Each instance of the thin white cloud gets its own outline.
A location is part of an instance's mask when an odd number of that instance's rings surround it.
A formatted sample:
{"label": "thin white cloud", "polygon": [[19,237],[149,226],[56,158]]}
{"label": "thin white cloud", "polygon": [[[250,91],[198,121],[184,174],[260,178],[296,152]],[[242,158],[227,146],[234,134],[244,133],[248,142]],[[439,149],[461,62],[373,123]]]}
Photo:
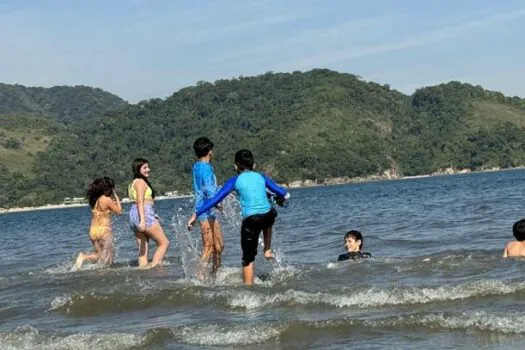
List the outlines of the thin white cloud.
{"label": "thin white cloud", "polygon": [[234,36],[245,35],[256,30],[262,31],[266,29],[266,27],[295,21],[301,18],[297,15],[293,14],[285,14],[281,15],[274,15],[270,17],[261,17],[256,20],[244,20],[221,24],[223,25],[212,26],[208,25],[203,28],[198,27],[188,28],[185,29],[173,34],[168,40],[170,44],[178,46],[195,45],[230,37]]}
{"label": "thin white cloud", "polygon": [[287,37],[278,39],[272,38],[256,45],[251,45],[232,52],[227,52],[215,58],[210,58],[215,64],[236,65],[245,60],[250,59],[253,64],[256,61],[263,62],[275,59],[275,57],[267,53],[279,52],[282,57],[285,52],[301,47],[331,42],[338,44],[350,37],[357,36],[360,32],[376,30],[379,28],[384,28],[389,27],[406,18],[406,16],[400,15],[394,16],[381,16],[357,19],[342,23],[338,23],[325,27],[301,30],[295,33],[291,32]]}
{"label": "thin white cloud", "polygon": [[515,11],[502,13],[468,21],[463,23],[449,26],[444,26],[435,30],[412,36],[396,42],[356,47],[347,48],[340,50],[325,51],[316,55],[312,55],[298,62],[293,62],[293,66],[301,69],[324,65],[367,56],[413,48],[446,40],[461,35],[469,30],[496,24],[510,22],[525,17],[525,8]]}
{"label": "thin white cloud", "polygon": [[[243,75],[259,74],[269,70],[280,71],[301,70],[320,67],[354,71],[361,75],[377,70],[369,65],[366,57],[418,47],[464,35],[472,29],[509,22],[524,17],[525,9],[497,14],[482,12],[472,12],[452,18],[447,19],[448,23],[439,22],[438,16],[429,13],[422,7],[419,14],[402,15],[413,8],[387,9],[373,17],[363,18],[363,11],[354,11],[353,6],[330,7],[317,0],[262,1],[250,0],[246,1],[226,0],[183,2],[134,0],[131,4],[124,0],[113,6],[96,0],[85,6],[63,0],[59,6],[33,2],[20,6],[12,1],[6,14],[0,5],[0,46],[5,49],[0,57],[0,73],[4,82],[30,85],[83,84],[101,87],[134,101],[150,97],[165,96],[182,87],[200,80],[213,80]],[[399,78],[398,86],[407,83],[407,79]],[[411,33],[407,31],[414,27],[418,28]],[[107,12],[100,14],[100,10],[106,8]]]}

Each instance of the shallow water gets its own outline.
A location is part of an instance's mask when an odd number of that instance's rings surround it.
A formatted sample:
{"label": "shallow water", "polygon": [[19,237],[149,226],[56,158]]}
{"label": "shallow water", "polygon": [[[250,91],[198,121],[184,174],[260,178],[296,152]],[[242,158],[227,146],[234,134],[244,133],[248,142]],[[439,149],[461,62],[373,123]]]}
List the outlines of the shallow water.
{"label": "shallow water", "polygon": [[[114,233],[117,250],[116,265],[110,268],[89,265],[80,271],[70,272],[79,251],[91,249],[87,234],[90,216],[88,208],[73,208],[0,215],[0,226],[4,228],[0,261],[0,349],[188,349],[256,346],[265,349],[311,348],[338,349],[346,347],[373,348],[470,348],[525,348],[525,261],[501,259],[504,243],[512,238],[511,225],[523,216],[522,188],[525,184],[525,170],[511,171],[402,180],[294,190],[289,208],[280,208],[273,240],[278,259],[270,264],[258,255],[256,262],[257,284],[252,288],[242,287],[240,271],[239,212],[235,199],[228,199],[222,217],[226,247],[223,260],[224,266],[215,280],[200,281],[195,276],[195,266],[200,248],[199,230],[189,232],[183,227],[193,203],[187,199],[157,201],[156,206],[172,244],[164,268],[150,271],[137,270],[133,235],[127,226],[127,215],[114,219]],[[343,253],[343,235],[349,229],[361,229],[365,238],[365,249],[374,255],[367,261],[335,262],[338,254]]]}

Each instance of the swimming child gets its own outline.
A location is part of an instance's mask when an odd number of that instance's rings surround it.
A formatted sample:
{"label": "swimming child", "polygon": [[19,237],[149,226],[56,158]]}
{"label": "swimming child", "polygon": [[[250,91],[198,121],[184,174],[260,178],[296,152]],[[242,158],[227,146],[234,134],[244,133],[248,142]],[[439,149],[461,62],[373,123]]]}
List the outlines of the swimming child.
{"label": "swimming child", "polygon": [[351,230],[345,234],[344,241],[344,245],[347,250],[347,253],[339,255],[338,261],[342,261],[352,259],[368,258],[371,257],[371,254],[367,252],[361,252],[364,242],[361,232],[355,230]]}
{"label": "swimming child", "polygon": [[80,252],[75,264],[75,269],[80,269],[85,261],[96,262],[100,262],[108,265],[113,263],[114,254],[112,242],[111,215],[113,213],[120,215],[122,211],[120,200],[115,190],[115,185],[113,179],[106,177],[95,179],[88,189],[87,194],[88,201],[91,209],[91,223],[89,233],[89,237],[96,252],[90,253]]}
{"label": "swimming child", "polygon": [[[218,189],[213,168],[210,163],[213,157],[213,149],[214,145],[212,141],[205,137],[200,137],[194,142],[193,147],[197,160],[193,166],[193,187],[195,195],[195,211],[208,200],[214,196]],[[224,247],[221,227],[213,208],[198,216],[202,239],[203,248],[201,258],[202,264],[208,264],[213,256],[213,263],[211,273],[215,275],[221,264],[221,257]]]}
{"label": "swimming child", "polygon": [[237,175],[229,179],[224,185],[211,199],[204,202],[191,217],[188,222],[188,228],[191,229],[198,216],[204,213],[221,202],[230,192],[234,191],[238,194],[242,211],[241,237],[243,280],[246,285],[252,285],[254,280],[254,261],[257,253],[259,234],[263,231],[264,246],[263,251],[266,259],[272,259],[271,243],[272,229],[277,213],[268,200],[266,189],[267,188],[281,198],[286,200],[291,196],[285,189],[277,185],[269,178],[253,170],[255,166],[253,154],[248,150],[244,149],[236,152],[234,160]]}
{"label": "swimming child", "polygon": [[508,242],[504,248],[503,257],[525,257],[525,219],[522,219],[514,223],[513,228],[513,234],[516,240],[517,241],[512,241]]}
{"label": "swimming child", "polygon": [[[148,179],[150,175],[149,163],[146,159],[138,158],[132,162],[133,180],[128,189],[128,197],[135,202],[131,207],[129,214],[130,225],[135,234],[138,251],[138,263],[140,268],[152,268],[160,265],[166,253],[169,246],[169,242],[159,221],[154,209],[154,203],[155,193]],[[151,263],[148,263],[148,251],[150,237],[156,242],[157,248],[153,256]]]}

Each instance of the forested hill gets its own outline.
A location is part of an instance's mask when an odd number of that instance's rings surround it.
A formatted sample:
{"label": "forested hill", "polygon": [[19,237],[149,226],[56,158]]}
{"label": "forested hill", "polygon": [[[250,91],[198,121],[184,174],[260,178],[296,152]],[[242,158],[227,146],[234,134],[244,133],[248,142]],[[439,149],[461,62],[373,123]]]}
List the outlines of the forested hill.
{"label": "forested hill", "polygon": [[20,85],[16,85],[0,84],[0,115],[15,115],[45,117],[53,119],[61,123],[69,124],[82,121],[89,118],[102,115],[107,111],[117,109],[127,103],[119,97],[101,89],[84,86],[57,86],[49,88],[37,87],[27,87]]}
{"label": "forested hill", "polygon": [[259,76],[199,83],[195,86],[182,89],[165,100],[155,99],[128,106],[101,116],[70,124],[68,133],[58,132],[44,152],[37,154],[31,172],[16,175],[9,169],[3,169],[0,184],[15,183],[3,189],[0,206],[37,204],[60,201],[65,197],[82,196],[89,181],[95,176],[112,175],[123,190],[131,175],[130,165],[133,158],[140,156],[150,160],[153,184],[159,192],[189,189],[193,154],[191,146],[196,137],[206,135],[215,142],[215,166],[220,183],[233,174],[233,153],[240,148],[248,148],[254,151],[258,168],[270,172],[277,181],[284,182],[307,179],[318,181],[333,177],[374,175],[392,169],[403,175],[425,174],[449,167],[478,169],[488,167],[506,167],[525,165],[525,100],[516,97],[512,98],[471,85],[455,82],[419,89],[411,97],[383,85],[362,81],[358,76],[321,69],[304,72],[269,74]]}

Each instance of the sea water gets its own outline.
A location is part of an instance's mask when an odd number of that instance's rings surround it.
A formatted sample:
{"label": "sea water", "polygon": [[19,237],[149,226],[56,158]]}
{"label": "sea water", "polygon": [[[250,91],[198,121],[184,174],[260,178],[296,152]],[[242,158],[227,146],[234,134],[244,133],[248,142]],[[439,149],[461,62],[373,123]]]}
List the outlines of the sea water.
{"label": "sea water", "polygon": [[[512,224],[525,216],[524,194],[525,170],[510,171],[422,178],[292,190],[289,208],[280,208],[274,231],[273,244],[277,259],[271,263],[263,259],[261,247],[256,260],[256,283],[251,289],[242,285],[238,202],[228,197],[219,216],[223,226],[225,241],[223,266],[215,279],[196,279],[201,243],[199,230],[186,231],[185,225],[193,206],[192,199],[161,200],[155,204],[171,244],[164,267],[148,271],[136,270],[136,251],[134,235],[127,225],[127,205],[123,215],[113,220],[117,264],[109,268],[88,264],[81,271],[71,272],[77,253],[92,249],[87,235],[91,214],[88,207],[14,213],[0,215],[2,234],[0,261],[0,349],[182,349],[258,347],[263,349],[420,348],[456,349],[525,348],[525,260],[501,258],[503,247],[512,238]],[[372,253],[373,259],[336,262],[337,256],[344,252],[343,236],[350,229],[360,230],[364,237],[364,250]]]}

